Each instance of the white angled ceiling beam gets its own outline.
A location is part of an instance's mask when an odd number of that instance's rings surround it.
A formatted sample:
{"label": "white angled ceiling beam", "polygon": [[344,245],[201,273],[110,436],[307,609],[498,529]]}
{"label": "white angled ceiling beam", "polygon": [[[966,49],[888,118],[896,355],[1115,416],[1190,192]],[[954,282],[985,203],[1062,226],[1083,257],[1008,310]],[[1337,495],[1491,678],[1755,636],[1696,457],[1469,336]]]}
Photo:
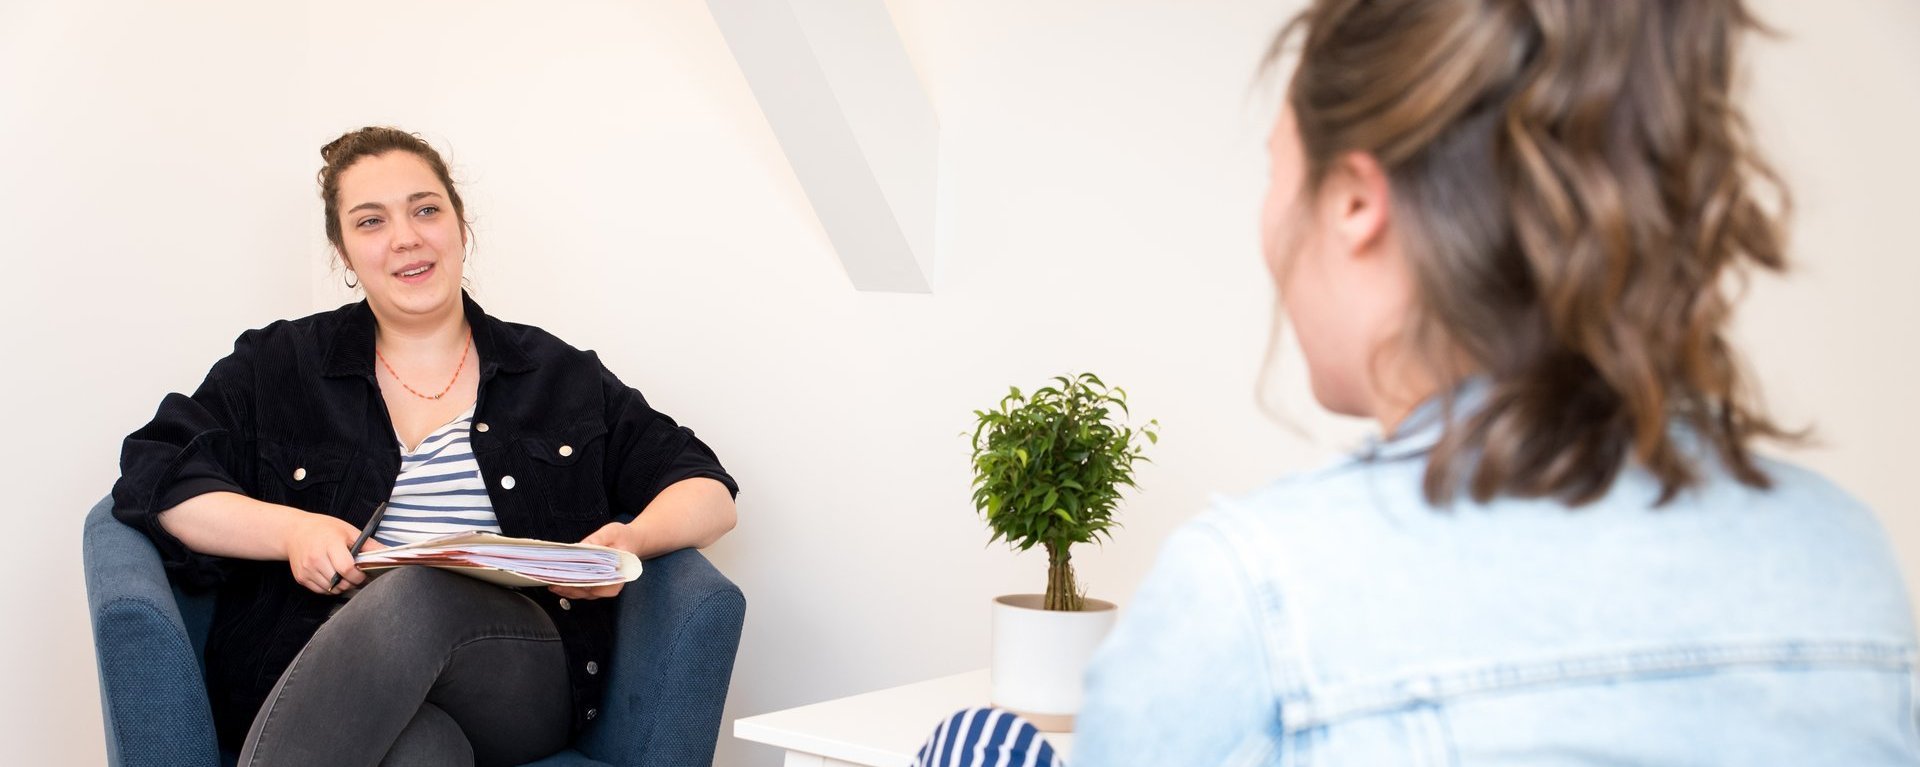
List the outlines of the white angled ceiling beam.
{"label": "white angled ceiling beam", "polygon": [[919,82],[883,0],[708,0],[709,8],[855,288],[866,291],[931,292],[939,126],[930,101]]}

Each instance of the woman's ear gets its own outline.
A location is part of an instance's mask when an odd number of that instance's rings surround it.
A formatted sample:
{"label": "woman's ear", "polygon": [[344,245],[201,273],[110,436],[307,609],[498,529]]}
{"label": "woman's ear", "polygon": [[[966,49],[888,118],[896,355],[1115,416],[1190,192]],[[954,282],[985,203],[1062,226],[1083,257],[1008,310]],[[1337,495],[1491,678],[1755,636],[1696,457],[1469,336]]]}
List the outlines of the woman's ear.
{"label": "woman's ear", "polygon": [[1329,172],[1322,197],[1323,213],[1327,231],[1333,234],[1342,254],[1357,257],[1364,257],[1377,251],[1390,226],[1391,187],[1385,170],[1372,155],[1362,152],[1347,152],[1339,158]]}

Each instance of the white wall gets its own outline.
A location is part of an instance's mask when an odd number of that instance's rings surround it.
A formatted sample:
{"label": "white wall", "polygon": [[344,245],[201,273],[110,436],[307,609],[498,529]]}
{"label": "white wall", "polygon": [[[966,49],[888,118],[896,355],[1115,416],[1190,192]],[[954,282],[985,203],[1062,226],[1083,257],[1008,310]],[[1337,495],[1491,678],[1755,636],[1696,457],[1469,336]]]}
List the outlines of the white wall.
{"label": "white wall", "polygon": [[[742,526],[709,553],[749,594],[750,610],[727,716],[747,715],[984,665],[988,597],[1041,585],[1042,563],[991,546],[966,502],[968,412],[1060,371],[1089,368],[1131,389],[1138,409],[1166,426],[1115,543],[1079,553],[1083,579],[1097,595],[1125,601],[1168,530],[1199,510],[1208,491],[1235,491],[1326,457],[1360,430],[1316,415],[1302,391],[1297,357],[1282,358],[1283,395],[1311,441],[1265,420],[1251,397],[1271,310],[1254,236],[1271,99],[1253,87],[1253,64],[1292,3],[896,0],[890,4],[943,122],[941,246],[932,296],[853,293],[701,1],[534,3],[32,4],[0,0],[0,232],[6,232],[4,381],[21,437],[5,441],[6,486],[26,490],[6,514],[46,546],[0,559],[7,630],[0,633],[0,735],[24,764],[101,760],[100,729],[77,551],[80,513],[112,483],[119,438],[146,419],[165,391],[189,389],[242,329],[347,301],[327,265],[312,182],[320,145],[344,129],[382,122],[421,131],[449,154],[477,224],[476,295],[495,315],[540,325],[602,356],[663,409],[697,428],[742,480]],[[1773,0],[1760,6],[1792,39],[1756,49],[1755,122],[1801,196],[1795,279],[1760,283],[1740,326],[1771,398],[1790,419],[1817,422],[1826,446],[1799,454],[1881,509],[1907,560],[1920,565],[1920,529],[1901,459],[1920,418],[1901,404],[1917,369],[1909,356],[1920,309],[1898,292],[1920,281],[1920,260],[1903,227],[1920,158],[1907,136],[1920,121],[1919,7],[1896,0],[1818,5]],[[777,753],[724,738],[720,764],[777,765]]]}
{"label": "white wall", "polygon": [[1814,427],[1815,444],[1794,456],[1830,476],[1877,509],[1903,554],[1910,593],[1920,600],[1920,493],[1912,480],[1915,451],[1907,439],[1920,425],[1920,413],[1912,405],[1920,368],[1920,308],[1912,293],[1920,283],[1920,242],[1913,228],[1916,180],[1920,180],[1920,48],[1920,4],[1898,0],[1821,4],[1772,0],[1757,8],[1783,35],[1753,48],[1751,115],[1762,147],[1769,151],[1792,187],[1798,205],[1792,251],[1796,272],[1785,280],[1759,280],[1739,322],[1740,340],[1779,415],[1790,425]]}
{"label": "white wall", "polygon": [[276,12],[244,2],[161,5],[123,2],[22,3],[0,0],[0,298],[0,383],[10,437],[0,441],[0,487],[7,488],[2,510],[13,543],[0,561],[0,741],[9,744],[5,761],[21,764],[97,764],[105,760],[79,549],[81,517],[117,477],[118,439],[152,416],[166,390],[191,390],[241,331],[305,309],[308,281],[301,267],[312,232],[299,182],[312,172],[283,142],[300,93],[286,90],[280,70],[243,66],[248,61],[281,62],[300,30]]}

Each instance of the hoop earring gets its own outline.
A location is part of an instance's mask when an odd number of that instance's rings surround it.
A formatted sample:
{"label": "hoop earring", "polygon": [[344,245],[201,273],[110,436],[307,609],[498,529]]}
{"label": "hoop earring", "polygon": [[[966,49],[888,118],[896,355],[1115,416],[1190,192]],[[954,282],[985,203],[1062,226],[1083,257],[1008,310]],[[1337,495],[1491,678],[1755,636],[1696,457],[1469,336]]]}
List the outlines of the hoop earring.
{"label": "hoop earring", "polygon": [[343,277],[343,282],[348,289],[357,289],[359,285],[357,282],[351,281],[351,276],[357,276],[353,270],[349,269],[347,273],[350,277]]}

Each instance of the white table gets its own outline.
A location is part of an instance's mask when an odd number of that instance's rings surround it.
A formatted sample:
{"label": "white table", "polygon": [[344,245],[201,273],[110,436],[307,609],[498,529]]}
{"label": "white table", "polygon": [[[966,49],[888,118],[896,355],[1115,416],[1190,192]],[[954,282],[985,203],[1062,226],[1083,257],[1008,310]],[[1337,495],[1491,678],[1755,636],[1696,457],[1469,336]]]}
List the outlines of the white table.
{"label": "white table", "polygon": [[[988,704],[990,686],[988,669],[980,670],[736,720],[734,737],[786,749],[784,767],[909,767],[920,747],[940,723],[960,709]],[[1063,758],[1070,753],[1072,733],[1048,733],[1045,738]]]}

